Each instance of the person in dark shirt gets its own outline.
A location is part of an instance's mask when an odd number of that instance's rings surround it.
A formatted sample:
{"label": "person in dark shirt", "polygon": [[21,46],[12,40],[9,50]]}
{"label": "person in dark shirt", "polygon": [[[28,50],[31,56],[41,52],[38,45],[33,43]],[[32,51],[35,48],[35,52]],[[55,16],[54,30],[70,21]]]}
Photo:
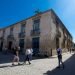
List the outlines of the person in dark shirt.
{"label": "person in dark shirt", "polygon": [[14,47],[16,48],[13,48],[13,52],[14,56],[13,60],[12,65],[14,65],[14,62],[17,61],[18,63],[18,65],[20,65],[19,60],[19,51],[18,47]]}
{"label": "person in dark shirt", "polygon": [[63,49],[59,48],[57,50],[58,62],[58,67],[56,68],[60,68],[60,64],[61,62],[63,68],[64,70],[64,65],[62,61],[62,50]]}

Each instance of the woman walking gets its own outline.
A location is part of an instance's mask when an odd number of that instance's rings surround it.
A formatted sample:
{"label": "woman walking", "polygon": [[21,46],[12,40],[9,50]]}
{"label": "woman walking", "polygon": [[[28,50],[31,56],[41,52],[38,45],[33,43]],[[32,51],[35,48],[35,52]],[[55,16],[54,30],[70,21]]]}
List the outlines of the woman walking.
{"label": "woman walking", "polygon": [[13,60],[12,65],[14,65],[14,62],[18,62],[18,65],[20,65],[19,60],[19,51],[18,47],[14,47],[16,48],[13,48],[13,52],[14,56]]}

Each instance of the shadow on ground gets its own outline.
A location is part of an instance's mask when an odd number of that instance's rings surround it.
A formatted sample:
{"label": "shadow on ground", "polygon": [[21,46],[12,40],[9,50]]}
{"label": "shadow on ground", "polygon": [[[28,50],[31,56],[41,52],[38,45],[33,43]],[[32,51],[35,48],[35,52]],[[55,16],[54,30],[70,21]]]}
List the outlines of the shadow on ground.
{"label": "shadow on ground", "polygon": [[[21,54],[19,55],[20,59],[20,63],[22,64],[18,65],[17,64],[13,66],[12,66],[12,62],[13,58],[14,57],[12,53],[10,53],[4,54],[0,52],[0,65],[1,63],[0,68],[2,68],[11,67],[20,66],[25,65],[23,63],[25,59],[26,56],[23,54]],[[43,57],[37,56],[33,56],[32,60],[40,59],[49,58],[47,57]],[[11,63],[9,66],[8,63]],[[30,64],[25,64],[28,65]]]}
{"label": "shadow on ground", "polygon": [[12,67],[21,66],[24,64],[17,65],[19,64],[14,64],[16,65],[4,65],[0,66],[0,68]]}
{"label": "shadow on ground", "polygon": [[[11,53],[4,54],[0,52],[0,64],[9,63],[11,63],[13,59],[13,54]],[[20,58],[20,62],[23,62],[24,61],[26,56],[24,54],[20,54],[19,56]],[[49,58],[47,57],[42,57],[38,56],[34,56],[33,55],[32,60],[40,59]]]}
{"label": "shadow on ground", "polygon": [[65,66],[65,68],[64,69],[60,68],[61,69],[56,68],[51,71],[49,70],[45,73],[42,75],[75,75],[75,54],[73,54],[69,59],[64,62]]}

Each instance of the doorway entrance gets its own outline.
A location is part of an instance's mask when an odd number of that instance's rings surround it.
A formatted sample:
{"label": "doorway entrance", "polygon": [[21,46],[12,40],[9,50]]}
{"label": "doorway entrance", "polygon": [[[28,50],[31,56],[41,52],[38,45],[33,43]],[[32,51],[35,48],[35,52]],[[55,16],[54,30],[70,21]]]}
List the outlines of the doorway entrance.
{"label": "doorway entrance", "polygon": [[20,39],[19,41],[20,51],[23,52],[24,46],[24,39]]}
{"label": "doorway entrance", "polygon": [[1,41],[0,50],[1,51],[2,51],[3,45],[3,41]]}
{"label": "doorway entrance", "polygon": [[8,46],[8,50],[10,51],[12,47],[12,41],[9,41]]}
{"label": "doorway entrance", "polygon": [[32,38],[32,42],[33,54],[38,54],[39,50],[39,37],[35,37],[37,38]]}

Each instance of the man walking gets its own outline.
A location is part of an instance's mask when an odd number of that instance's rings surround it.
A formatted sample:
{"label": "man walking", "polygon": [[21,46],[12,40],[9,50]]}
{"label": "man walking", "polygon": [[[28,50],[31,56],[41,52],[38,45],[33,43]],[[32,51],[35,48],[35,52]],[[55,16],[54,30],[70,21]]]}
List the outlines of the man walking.
{"label": "man walking", "polygon": [[64,70],[64,65],[62,61],[62,49],[60,48],[57,49],[58,61],[58,67],[56,68],[60,68],[60,64],[61,62],[63,68]]}
{"label": "man walking", "polygon": [[30,65],[32,63],[30,62],[32,58],[32,52],[33,52],[31,48],[27,48],[29,49],[26,49],[25,55],[26,55],[24,62],[24,64],[25,64],[27,60]]}

